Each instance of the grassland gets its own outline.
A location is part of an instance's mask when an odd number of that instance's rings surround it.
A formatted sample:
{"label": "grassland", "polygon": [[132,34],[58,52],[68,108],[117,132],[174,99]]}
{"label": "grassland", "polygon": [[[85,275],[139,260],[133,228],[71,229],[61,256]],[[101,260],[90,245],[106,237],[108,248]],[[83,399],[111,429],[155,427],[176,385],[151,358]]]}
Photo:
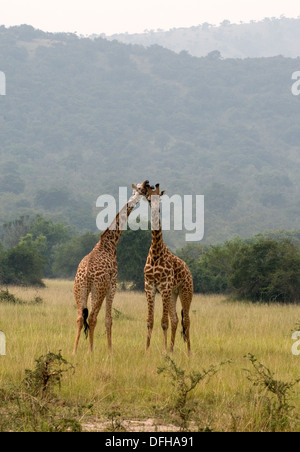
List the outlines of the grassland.
{"label": "grassland", "polygon": [[[136,429],[137,422],[142,430],[158,429],[169,430],[176,429],[182,421],[175,408],[177,386],[167,372],[157,373],[159,367],[167,367],[166,358],[162,351],[162,333],[160,325],[161,301],[157,297],[155,322],[150,352],[145,353],[147,308],[144,294],[118,291],[114,303],[113,342],[113,355],[108,354],[104,321],[104,305],[99,314],[93,354],[88,354],[88,344],[82,334],[77,355],[71,355],[76,332],[76,312],[71,281],[57,280],[46,280],[46,288],[40,289],[9,287],[10,292],[25,301],[41,296],[43,303],[14,304],[0,303],[0,329],[6,334],[7,356],[0,356],[0,388],[20,387],[26,369],[33,369],[36,359],[50,351],[56,353],[60,350],[63,357],[74,366],[75,371],[64,375],[61,388],[58,392],[57,404],[72,406],[73,415],[85,430],[124,427],[129,431]],[[187,357],[186,348],[178,330],[172,359],[178,369],[185,370],[186,380],[193,371],[199,372],[225,361],[231,360],[220,367],[215,375],[203,379],[188,395],[185,409],[188,414],[185,427],[192,430],[235,431],[262,431],[277,430],[300,431],[300,395],[299,384],[294,386],[287,404],[295,408],[279,414],[288,418],[283,424],[274,418],[277,400],[267,387],[256,386],[247,378],[248,372],[244,369],[253,370],[251,363],[245,356],[250,352],[273,373],[275,379],[285,382],[290,382],[300,377],[300,357],[292,354],[292,334],[300,320],[300,305],[267,305],[230,301],[221,296],[208,296],[194,295],[191,311],[191,331],[192,357]],[[5,412],[6,402],[2,402],[1,415]]]}

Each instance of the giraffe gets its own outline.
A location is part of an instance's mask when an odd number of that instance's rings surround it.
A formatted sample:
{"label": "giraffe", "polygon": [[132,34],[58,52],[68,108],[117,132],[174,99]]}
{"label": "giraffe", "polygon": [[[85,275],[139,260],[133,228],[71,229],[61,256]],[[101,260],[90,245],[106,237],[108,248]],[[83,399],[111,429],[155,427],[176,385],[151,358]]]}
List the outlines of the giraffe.
{"label": "giraffe", "polygon": [[160,197],[166,192],[159,192],[159,183],[154,187],[146,186],[147,192],[146,198],[151,206],[152,220],[152,240],[146,263],[144,270],[145,284],[145,291],[148,304],[148,311],[147,326],[148,330],[147,337],[146,349],[149,349],[154,320],[154,309],[155,297],[157,290],[161,294],[163,306],[163,311],[161,323],[164,336],[164,347],[167,352],[167,341],[168,317],[170,317],[171,325],[171,335],[170,352],[173,353],[175,338],[178,322],[178,318],[176,310],[176,303],[179,294],[182,307],[181,313],[182,319],[183,337],[187,344],[187,350],[189,355],[191,350],[190,343],[190,324],[189,311],[193,295],[193,279],[190,271],[185,262],[171,253],[163,239],[160,219],[159,210]]}
{"label": "giraffe", "polygon": [[[130,199],[117,215],[111,225],[101,234],[100,239],[91,252],[83,258],[78,267],[74,283],[74,294],[77,306],[78,313],[77,322],[77,334],[72,354],[76,353],[81,332],[83,326],[86,337],[89,335],[89,351],[92,352],[93,348],[94,331],[97,321],[97,317],[105,297],[106,299],[106,308],[105,323],[107,335],[108,348],[111,352],[112,344],[111,336],[112,324],[112,304],[116,290],[117,278],[117,245],[123,229],[128,217],[141,198],[146,192],[146,187],[149,181],[145,181],[141,184],[132,184],[134,191]],[[91,294],[91,311],[89,317],[89,322],[87,322],[88,314],[88,310],[87,305],[89,294]]]}

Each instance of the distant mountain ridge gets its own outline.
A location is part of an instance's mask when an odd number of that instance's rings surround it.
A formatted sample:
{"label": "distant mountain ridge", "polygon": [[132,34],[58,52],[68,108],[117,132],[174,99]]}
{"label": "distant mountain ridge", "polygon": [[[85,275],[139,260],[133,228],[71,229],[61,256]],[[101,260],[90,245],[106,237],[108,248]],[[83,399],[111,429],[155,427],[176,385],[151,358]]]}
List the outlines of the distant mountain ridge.
{"label": "distant mountain ridge", "polygon": [[[193,57],[186,52],[178,54],[157,45],[146,48],[103,39],[80,38],[73,34],[50,34],[25,26],[8,28],[0,27],[0,69],[6,76],[6,96],[0,96],[0,225],[24,215],[40,214],[68,224],[78,230],[96,230],[96,200],[101,193],[118,196],[119,188],[148,179],[154,184],[159,182],[169,195],[205,195],[205,241],[211,243],[222,241],[237,235],[244,237],[272,229],[300,229],[300,127],[300,97],[292,94],[292,74],[300,69],[300,60],[281,57],[246,59],[222,59],[216,54],[200,58]],[[179,231],[176,240],[181,240],[186,233]]]}
{"label": "distant mountain ridge", "polygon": [[247,58],[270,57],[281,55],[285,57],[295,58],[300,56],[300,18],[295,19],[282,17],[280,18],[267,18],[262,21],[249,23],[233,24],[226,20],[219,26],[214,26],[207,23],[189,28],[174,28],[168,31],[159,30],[157,31],[149,31],[139,34],[115,34],[111,36],[104,36],[110,40],[116,39],[121,42],[129,44],[139,44],[147,47],[156,44],[160,45],[176,52],[187,51],[193,56],[202,57],[216,50],[220,52],[223,58]]}

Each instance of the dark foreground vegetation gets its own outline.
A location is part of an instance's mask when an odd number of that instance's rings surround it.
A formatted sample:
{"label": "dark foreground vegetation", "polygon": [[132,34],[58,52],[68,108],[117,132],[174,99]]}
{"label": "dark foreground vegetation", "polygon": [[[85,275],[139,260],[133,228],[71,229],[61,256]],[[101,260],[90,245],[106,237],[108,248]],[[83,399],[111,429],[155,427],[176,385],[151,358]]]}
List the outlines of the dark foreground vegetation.
{"label": "dark foreground vegetation", "polygon": [[[19,386],[0,388],[0,432],[80,432],[84,430],[82,421],[84,417],[89,417],[91,426],[93,420],[97,419],[93,409],[93,404],[83,405],[65,400],[57,390],[61,388],[63,376],[75,371],[75,367],[63,358],[60,351],[56,353],[49,352],[35,360],[35,368],[25,370],[25,375]],[[254,421],[253,431],[277,432],[292,431],[294,427],[297,414],[292,403],[294,395],[294,388],[299,382],[300,378],[289,381],[278,380],[270,369],[257,360],[255,356],[249,353],[245,357],[251,363],[252,367],[244,370],[245,375],[256,390],[256,425]],[[201,426],[201,422],[197,417],[198,402],[193,396],[194,390],[202,380],[208,379],[217,374],[222,366],[231,364],[230,361],[220,363],[200,372],[191,371],[188,375],[186,371],[179,367],[174,360],[166,356],[163,365],[157,368],[157,375],[162,374],[169,380],[172,396],[165,405],[161,413],[175,426],[177,431],[186,432],[192,431],[205,432],[214,431],[209,425]],[[102,415],[108,422],[98,425],[98,431],[127,432],[121,413],[117,407],[108,411]],[[233,421],[230,431],[237,431]]]}

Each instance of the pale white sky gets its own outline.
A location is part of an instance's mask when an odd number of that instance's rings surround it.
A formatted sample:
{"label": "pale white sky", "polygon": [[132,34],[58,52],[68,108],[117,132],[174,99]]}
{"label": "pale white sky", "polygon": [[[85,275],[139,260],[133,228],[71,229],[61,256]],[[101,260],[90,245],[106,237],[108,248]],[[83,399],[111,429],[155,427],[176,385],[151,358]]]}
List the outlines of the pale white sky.
{"label": "pale white sky", "polygon": [[251,20],[260,20],[266,17],[279,17],[283,14],[287,17],[300,17],[300,0],[0,0],[0,25],[10,26],[14,25],[27,24],[46,31],[78,32],[80,34],[104,33],[108,35],[116,33],[130,32],[128,33],[142,32],[146,29],[156,29],[160,28],[166,30],[173,28],[195,26],[205,22],[217,24],[227,19],[235,23],[242,21],[247,22]]}

